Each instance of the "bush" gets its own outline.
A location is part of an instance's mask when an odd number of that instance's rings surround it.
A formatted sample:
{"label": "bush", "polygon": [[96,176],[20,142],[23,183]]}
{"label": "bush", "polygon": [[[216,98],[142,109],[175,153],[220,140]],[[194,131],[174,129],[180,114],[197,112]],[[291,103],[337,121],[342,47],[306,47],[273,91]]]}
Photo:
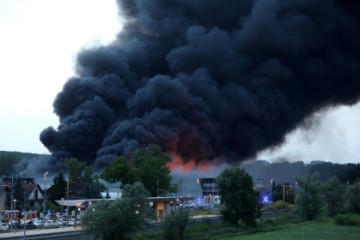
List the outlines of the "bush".
{"label": "bush", "polygon": [[277,201],[268,207],[267,210],[277,210],[288,209],[293,208],[293,205],[287,202],[284,202],[280,200],[281,201]]}
{"label": "bush", "polygon": [[271,218],[263,218],[258,222],[263,224],[260,225],[269,226],[279,226],[289,224],[296,223],[300,222],[300,219],[293,214],[291,213],[284,213],[286,214],[282,214],[279,216]]}
{"label": "bush", "polygon": [[164,233],[164,235],[163,239],[166,240],[181,240],[185,239],[185,229],[188,223],[189,218],[189,214],[187,209],[183,209],[182,210],[174,212],[170,213],[172,214],[167,215],[163,223],[162,224],[162,229]]}
{"label": "bush", "polygon": [[320,216],[321,210],[322,205],[323,207],[323,201],[321,193],[320,184],[318,180],[318,174],[314,173],[311,177],[307,179],[298,177],[297,181],[300,188],[295,198],[296,214],[305,220],[313,220]]}
{"label": "bush", "polygon": [[344,199],[345,201],[345,206],[346,212],[355,213],[360,213],[360,181],[358,181],[354,183],[354,184],[347,187]]}
{"label": "bush", "polygon": [[358,220],[354,217],[351,215],[347,214],[345,215],[341,215],[336,217],[334,221],[334,222],[336,225],[340,225],[353,226],[358,225],[360,224],[359,220]]}

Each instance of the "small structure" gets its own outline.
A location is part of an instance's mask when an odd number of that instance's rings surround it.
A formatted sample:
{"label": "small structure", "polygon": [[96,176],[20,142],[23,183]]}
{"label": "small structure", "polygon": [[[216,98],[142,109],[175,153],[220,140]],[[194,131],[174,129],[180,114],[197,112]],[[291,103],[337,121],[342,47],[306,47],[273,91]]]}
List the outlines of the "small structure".
{"label": "small structure", "polygon": [[150,206],[152,206],[155,210],[156,216],[156,220],[162,220],[165,218],[166,214],[173,212],[171,211],[176,211],[176,209],[183,207],[194,201],[195,197],[189,196],[185,197],[181,196],[182,197],[150,197],[148,198]]}
{"label": "small structure", "polygon": [[[156,215],[156,220],[163,220],[166,215],[177,209],[186,205],[190,202],[194,201],[195,197],[188,196],[184,197],[175,197],[169,196],[171,197],[151,197],[147,198],[150,206],[154,208]],[[55,200],[58,204],[64,207],[76,207],[75,214],[76,215],[77,210],[83,211],[87,208],[99,201],[105,200],[108,201],[114,201],[114,199],[71,199],[67,200],[63,199],[61,200]]]}

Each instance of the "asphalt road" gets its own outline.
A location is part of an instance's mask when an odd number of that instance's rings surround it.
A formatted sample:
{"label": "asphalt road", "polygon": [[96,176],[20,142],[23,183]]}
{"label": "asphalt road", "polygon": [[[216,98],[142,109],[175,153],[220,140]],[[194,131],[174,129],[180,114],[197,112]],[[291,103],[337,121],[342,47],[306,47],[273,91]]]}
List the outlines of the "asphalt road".
{"label": "asphalt road", "polygon": [[58,227],[60,228],[46,229],[34,229],[28,230],[28,228],[24,234],[24,229],[16,229],[16,231],[4,233],[0,233],[0,239],[28,239],[47,239],[40,236],[49,236],[53,234],[57,234],[62,235],[62,234],[67,235],[71,235],[71,233],[74,233],[82,229],[79,227],[76,228],[72,227]]}

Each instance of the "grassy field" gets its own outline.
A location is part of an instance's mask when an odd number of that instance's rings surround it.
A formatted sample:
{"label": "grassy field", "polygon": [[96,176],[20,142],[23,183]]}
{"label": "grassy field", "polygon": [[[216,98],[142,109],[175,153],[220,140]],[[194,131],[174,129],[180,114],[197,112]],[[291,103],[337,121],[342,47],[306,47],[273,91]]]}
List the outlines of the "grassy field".
{"label": "grassy field", "polygon": [[[206,220],[205,221],[190,225],[186,229],[186,240],[255,240],[310,240],[314,239],[319,240],[360,240],[360,215],[351,215],[350,218],[356,222],[354,226],[338,225],[334,223],[334,219],[329,218],[325,218],[315,221],[310,221],[304,222],[291,214],[285,214],[278,217],[272,218],[261,218],[258,222],[258,226],[254,228],[248,227],[233,227],[224,225],[220,223],[213,222]],[[149,233],[145,233],[135,236],[133,240],[149,240],[162,239],[161,230]]]}
{"label": "grassy field", "polygon": [[222,238],[225,240],[265,240],[269,239],[282,240],[310,240],[314,239],[319,240],[360,240],[360,226],[341,226],[330,223],[307,222],[305,223],[293,224],[280,229],[268,232],[262,232],[254,234],[250,234],[239,236],[227,238]]}

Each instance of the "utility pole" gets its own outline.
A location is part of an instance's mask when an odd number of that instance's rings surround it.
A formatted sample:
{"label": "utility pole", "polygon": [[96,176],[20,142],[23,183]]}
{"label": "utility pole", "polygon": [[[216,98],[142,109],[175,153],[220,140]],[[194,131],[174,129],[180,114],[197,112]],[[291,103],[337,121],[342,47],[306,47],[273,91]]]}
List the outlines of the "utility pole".
{"label": "utility pole", "polygon": [[44,202],[44,213],[46,216],[46,185],[48,172],[45,172],[44,175],[45,186],[44,189],[44,198],[43,196],[44,200],[43,198]]}
{"label": "utility pole", "polygon": [[27,218],[26,209],[26,190],[24,193],[24,207],[23,207],[25,215],[24,218],[25,218],[24,221],[24,237],[23,239],[25,240],[26,238],[26,227],[27,221],[26,223]]}
{"label": "utility pole", "polygon": [[283,202],[285,202],[285,184],[283,182]]}
{"label": "utility pole", "polygon": [[13,229],[14,224],[13,219],[13,213],[14,215],[13,210],[14,207],[13,206],[13,200],[14,196],[13,191],[13,184],[14,186],[13,181],[13,176],[11,179],[11,232]]}
{"label": "utility pole", "polygon": [[157,197],[159,197],[159,178],[157,178]]}
{"label": "utility pole", "polygon": [[[69,183],[70,179],[68,175],[67,188],[67,200],[70,200],[69,199]],[[67,225],[69,222],[69,201],[68,201],[67,206]]]}

